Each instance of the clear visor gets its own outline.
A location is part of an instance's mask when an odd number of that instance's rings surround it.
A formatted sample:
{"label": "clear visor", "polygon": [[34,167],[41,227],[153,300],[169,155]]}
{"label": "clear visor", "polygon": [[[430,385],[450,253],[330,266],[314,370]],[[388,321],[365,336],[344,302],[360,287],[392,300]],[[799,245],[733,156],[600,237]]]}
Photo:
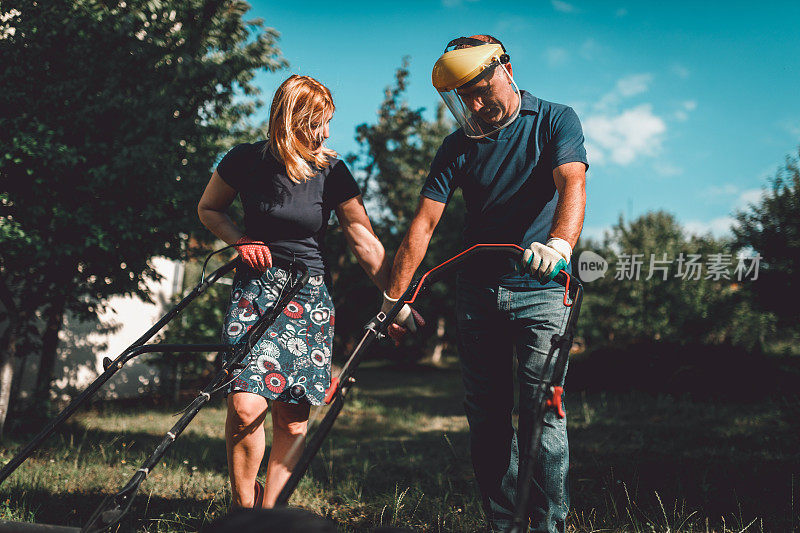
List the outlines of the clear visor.
{"label": "clear visor", "polygon": [[463,85],[453,90],[439,92],[443,100],[467,136],[473,138],[483,138],[504,128],[513,122],[519,114],[521,97],[518,87],[504,66],[496,58],[485,67],[479,75]]}

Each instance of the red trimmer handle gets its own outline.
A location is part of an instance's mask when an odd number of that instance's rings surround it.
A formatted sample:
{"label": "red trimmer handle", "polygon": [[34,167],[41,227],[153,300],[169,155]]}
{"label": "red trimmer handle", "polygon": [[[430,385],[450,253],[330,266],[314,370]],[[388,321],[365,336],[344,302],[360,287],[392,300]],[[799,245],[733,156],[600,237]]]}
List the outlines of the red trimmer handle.
{"label": "red trimmer handle", "polygon": [[339,377],[332,377],[330,385],[326,391],[326,395],[324,399],[325,404],[330,404],[335,394],[338,389],[339,381]]}
{"label": "red trimmer handle", "polygon": [[554,407],[556,411],[559,418],[565,418],[566,414],[563,408],[562,397],[563,391],[563,387],[558,386],[554,386],[552,389],[552,396],[546,400],[546,406],[550,407]]}

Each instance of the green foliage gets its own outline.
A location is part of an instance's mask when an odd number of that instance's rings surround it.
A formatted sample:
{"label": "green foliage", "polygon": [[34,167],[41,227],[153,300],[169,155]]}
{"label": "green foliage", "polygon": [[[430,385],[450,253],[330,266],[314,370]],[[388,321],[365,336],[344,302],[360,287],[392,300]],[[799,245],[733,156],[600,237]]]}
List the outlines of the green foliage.
{"label": "green foliage", "polygon": [[763,193],[759,201],[738,212],[736,216],[737,224],[734,228],[735,244],[738,249],[750,249],[761,255],[763,260],[761,273],[753,285],[754,300],[761,309],[776,313],[783,324],[791,326],[797,334],[800,330],[797,326],[800,312],[796,303],[800,298],[800,286],[798,264],[800,254],[800,148],[797,157],[788,157],[785,164],[770,181],[770,185]]}
{"label": "green foliage", "polygon": [[[586,284],[586,293],[579,328],[589,347],[594,348],[613,343],[620,345],[652,340],[679,344],[700,343],[728,343],[752,349],[760,349],[767,335],[774,329],[774,317],[753,310],[749,303],[751,281],[747,279],[740,282],[731,274],[729,279],[709,275],[704,267],[698,279],[678,275],[678,261],[682,258],[688,260],[692,254],[699,255],[702,266],[714,254],[727,254],[735,269],[736,263],[730,241],[706,236],[686,236],[682,228],[672,215],[659,211],[646,214],[628,223],[620,219],[601,244],[590,242],[581,244],[575,252],[578,259],[582,250],[591,249],[609,261],[609,269],[604,277]],[[630,263],[630,257],[636,254],[644,261],[638,279],[618,279]],[[670,262],[664,280],[664,272],[650,269],[651,254],[656,261],[665,260]]]}
{"label": "green foliage", "polygon": [[[231,279],[230,275],[211,286],[174,319],[167,326],[159,336],[159,342],[174,344],[221,344],[221,336],[225,315],[229,304],[230,286],[221,282]],[[210,373],[215,369],[216,354],[204,352],[188,352],[186,353],[157,353],[147,357],[146,361],[161,370],[162,381],[171,380],[171,385],[166,386],[176,398],[181,389],[195,384],[202,388],[209,379]],[[196,261],[185,262],[182,293],[175,295],[169,305],[175,305],[200,281],[202,262]],[[221,261],[212,259],[206,269],[205,276],[222,266]]]}
{"label": "green foliage", "polygon": [[[795,304],[800,296],[800,285],[797,281],[797,259],[800,255],[800,169],[797,158],[787,158],[786,164],[771,181],[760,200],[738,213],[733,239],[715,239],[710,236],[686,236],[674,217],[664,212],[650,213],[628,223],[621,219],[602,243],[582,243],[580,248],[593,250],[609,260],[609,272],[605,277],[587,284],[587,294],[582,312],[580,329],[590,347],[594,348],[613,343],[620,345],[649,341],[662,341],[679,345],[728,344],[749,350],[778,349],[778,337],[789,339],[797,335],[797,319],[800,315]],[[704,261],[716,253],[728,257],[734,269],[739,263],[738,255],[758,257],[757,270],[740,280],[731,272],[731,278],[712,279],[704,271],[699,280],[675,277],[675,262],[666,281],[658,274],[647,280],[650,256],[675,261],[681,255],[699,254]],[[613,279],[621,266],[622,254],[641,254],[645,260],[639,281]]]}
{"label": "green foliage", "polygon": [[274,45],[276,34],[258,21],[242,21],[248,4],[238,1],[212,2],[189,1],[129,2],[127,7],[109,6],[100,2],[84,1],[75,3],[23,2],[12,21],[16,32],[0,41],[0,50],[8,67],[0,76],[3,88],[0,139],[6,157],[0,159],[4,214],[0,230],[3,241],[3,275],[23,267],[63,273],[61,281],[85,298],[71,298],[70,308],[93,310],[92,303],[116,293],[134,293],[147,297],[141,281],[156,276],[147,262],[153,256],[179,257],[181,236],[199,227],[194,206],[215,159],[232,138],[247,131],[245,120],[258,103],[251,98],[237,98],[237,91],[249,96],[258,92],[251,82],[255,68],[277,69],[285,64]]}
{"label": "green foliage", "polygon": [[182,240],[201,228],[196,215],[196,201],[220,152],[253,131],[247,120],[259,104],[257,88],[251,83],[257,69],[275,70],[287,65],[275,44],[278,34],[259,20],[244,20],[249,5],[239,0],[128,0],[117,4],[91,0],[52,2],[21,0],[7,13],[0,31],[0,54],[4,63],[0,73],[0,240],[0,296],[5,307],[29,317],[59,300],[68,309],[88,319],[111,294],[134,294],[147,299],[146,280],[159,277],[148,262],[153,256],[182,257]]}
{"label": "green foliage", "polygon": [[[443,104],[438,106],[434,120],[430,121],[423,116],[424,109],[412,109],[404,99],[408,81],[408,58],[404,58],[401,66],[397,69],[394,84],[385,90],[385,97],[378,111],[377,121],[373,124],[360,124],[356,130],[356,139],[360,145],[359,153],[348,158],[362,172],[356,172],[377,233],[388,253],[397,250],[418,205],[419,193],[427,176],[430,164],[444,137],[454,129],[446,118]],[[380,298],[352,257],[346,257],[344,238],[340,233],[332,233],[327,240],[332,257],[340,257],[339,264],[332,264],[336,278],[334,297],[337,305],[337,329],[346,346],[348,339],[360,335],[361,326],[377,308]],[[443,218],[435,232],[419,272],[424,271],[460,251],[462,244],[463,201],[459,193],[450,200],[449,213]],[[454,280],[448,280],[435,286],[431,294],[422,304],[426,321],[435,326],[441,316],[447,327],[453,323]],[[410,339],[413,348],[405,351],[407,357],[414,358],[421,355],[427,341],[421,338]],[[446,342],[454,328],[445,327],[444,337],[438,336],[430,342]]]}
{"label": "green foliage", "polygon": [[378,118],[376,124],[361,124],[356,129],[356,139],[360,146],[359,159],[363,173],[362,186],[368,196],[383,209],[381,223],[388,228],[395,228],[394,233],[401,238],[413,217],[418,201],[420,189],[428,173],[431,162],[444,137],[452,131],[452,125],[445,117],[444,105],[440,104],[437,108],[434,121],[428,121],[423,117],[424,108],[412,110],[404,99],[409,77],[408,67],[410,59],[404,58],[402,64],[396,71],[394,85],[386,88],[384,100],[378,110]]}

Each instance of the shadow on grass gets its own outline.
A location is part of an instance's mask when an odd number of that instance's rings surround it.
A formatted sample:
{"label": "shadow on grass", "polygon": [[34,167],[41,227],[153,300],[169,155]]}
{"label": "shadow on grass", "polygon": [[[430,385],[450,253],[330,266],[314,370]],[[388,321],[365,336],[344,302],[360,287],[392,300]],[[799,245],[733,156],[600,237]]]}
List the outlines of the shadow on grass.
{"label": "shadow on grass", "polygon": [[[800,485],[800,404],[796,397],[770,398],[763,396],[743,402],[718,399],[679,397],[636,391],[632,392],[568,392],[566,402],[569,415],[570,465],[573,531],[591,530],[582,517],[595,513],[595,525],[632,531],[631,521],[656,524],[656,530],[676,529],[681,519],[695,510],[697,523],[682,530],[700,531],[707,517],[713,529],[721,530],[721,516],[741,530],[755,517],[763,519],[765,531],[789,531],[798,526],[795,484]],[[397,368],[368,363],[357,371],[358,381],[343,411],[293,500],[337,521],[344,530],[363,530],[384,522],[434,531],[468,531],[480,524],[480,512],[469,453],[469,439],[461,405],[462,396],[459,369]],[[153,531],[195,531],[207,512],[222,512],[222,499],[182,498],[148,498],[146,483],[131,512],[132,524]],[[87,430],[75,424],[51,438],[40,453],[44,456],[77,453],[96,461],[99,451],[77,451],[78,442],[104,443],[111,453],[123,446],[130,459],[151,453],[162,437],[142,431],[118,433],[111,430]],[[97,492],[68,494],[16,487],[0,494],[34,511],[39,522],[80,525],[105,496]],[[168,454],[166,470],[182,469],[181,460],[226,477],[227,471],[221,426],[216,436],[188,433],[181,436]],[[672,509],[685,503],[686,513]],[[754,385],[751,396],[758,397],[759,389]]]}
{"label": "shadow on grass", "polygon": [[[633,394],[625,396],[579,398],[571,403],[571,414],[576,421],[569,430],[573,507],[575,511],[599,509],[612,513],[628,508],[635,514],[659,520],[663,513],[655,493],[668,509],[678,503],[719,525],[722,517],[735,518],[742,528],[755,517],[763,519],[765,531],[790,531],[793,519],[793,487],[800,478],[800,425],[797,418],[788,419],[781,402],[767,401],[757,404],[715,403]],[[580,422],[582,409],[587,411]]]}
{"label": "shadow on grass", "polygon": [[[199,500],[191,498],[163,498],[140,493],[134,500],[128,512],[121,522],[120,531],[149,531],[172,530],[197,531],[205,522],[210,521],[226,512],[225,502],[220,499]],[[103,501],[107,495],[99,492],[85,492],[68,494],[34,489],[15,488],[9,491],[4,490],[0,493],[5,498],[11,499],[20,507],[24,507],[35,514],[37,523],[78,527],[85,525],[94,511]]]}
{"label": "shadow on grass", "polygon": [[[142,461],[153,452],[165,436],[141,431],[115,431],[83,428],[78,423],[71,423],[45,441],[39,449],[34,453],[33,457],[51,457],[55,455],[80,463],[88,461],[100,461],[111,465],[119,462],[121,458],[132,466]],[[220,428],[219,437],[208,436],[195,433],[184,433],[177,438],[167,452],[164,460],[171,463],[175,461],[186,461],[188,465],[201,467],[205,470],[227,474],[227,463],[224,438],[222,438],[223,428]],[[12,447],[10,451],[15,453],[26,441],[17,436],[17,446]]]}
{"label": "shadow on grass", "polygon": [[[682,503],[700,519],[722,528],[722,518],[742,529],[754,518],[762,519],[765,531],[788,531],[800,525],[796,501],[800,475],[800,403],[796,394],[781,395],[752,385],[743,395],[718,394],[728,387],[714,386],[705,394],[674,396],[642,392],[571,394],[567,400],[570,424],[572,510],[576,514],[600,511],[608,517],[616,512],[618,523],[629,523],[626,508],[644,522],[666,523],[665,513],[673,517]],[[389,490],[395,481],[414,479],[427,494],[440,490],[439,471],[457,479],[458,490],[474,493],[466,423],[461,431],[438,431],[423,424],[407,438],[379,424],[368,429],[339,427],[332,442],[342,442],[337,457],[345,465],[367,460],[380,465],[380,474],[367,478],[366,488],[377,492]],[[404,374],[387,368],[363,369],[358,385],[361,395],[401,409],[435,416],[462,415],[460,375],[457,368],[430,371],[413,369]],[[331,470],[317,467],[313,473],[319,481]],[[418,388],[430,388],[429,397],[412,393]],[[365,438],[367,443],[353,447],[352,443]],[[733,371],[719,372],[722,380]],[[443,433],[450,439],[444,444]]]}
{"label": "shadow on grass", "polygon": [[382,406],[412,411],[421,415],[440,416],[463,416],[464,412],[462,406],[463,392],[459,368],[455,365],[442,368],[426,365],[378,365],[373,363],[364,365],[356,373],[357,381],[355,387],[359,393],[379,402]]}

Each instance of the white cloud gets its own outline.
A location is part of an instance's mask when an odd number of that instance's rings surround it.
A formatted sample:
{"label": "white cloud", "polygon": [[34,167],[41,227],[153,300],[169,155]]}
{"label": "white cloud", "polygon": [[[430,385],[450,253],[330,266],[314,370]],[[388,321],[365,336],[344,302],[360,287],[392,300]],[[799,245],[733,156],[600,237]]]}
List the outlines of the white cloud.
{"label": "white cloud", "polygon": [[[627,99],[646,92],[649,88],[653,78],[652,74],[641,73],[620,78],[613,89],[601,97],[591,110],[584,122],[584,127],[587,140],[586,147],[591,162],[601,165],[610,162],[622,165],[630,165],[638,156],[655,154],[661,147],[663,134],[666,130],[666,125],[662,118],[655,116],[649,103],[626,109],[620,109],[622,103]],[[668,174],[670,169],[664,169]]]}
{"label": "white cloud", "polygon": [[[493,28],[492,34],[506,35],[510,33],[530,31],[533,29],[533,25],[527,20],[513,15],[508,15],[498,19]],[[515,48],[513,58],[519,60],[524,51],[519,48]],[[478,0],[470,0],[474,2]]]}
{"label": "white cloud", "polygon": [[740,189],[739,187],[733,184],[724,184],[722,185],[716,185],[708,187],[703,191],[702,196],[706,197],[711,196],[730,196],[734,195],[738,193]]}
{"label": "white cloud", "polygon": [[551,3],[554,9],[557,11],[565,13],[574,13],[578,11],[573,5],[561,0],[551,0]]}
{"label": "white cloud", "polygon": [[602,51],[602,47],[592,38],[588,38],[587,40],[583,42],[580,48],[579,52],[582,57],[587,60],[592,60],[598,57]]}
{"label": "white cloud", "polygon": [[647,91],[652,80],[653,76],[646,73],[629,76],[618,80],[616,87],[617,91],[623,96],[627,97],[636,95]]}
{"label": "white cloud", "polygon": [[716,185],[705,188],[700,194],[700,197],[713,201],[718,201],[729,202],[731,209],[745,209],[750,203],[758,203],[761,199],[764,193],[763,189],[759,188],[744,189],[737,185],[728,182],[728,184]]}
{"label": "white cloud", "polygon": [[680,175],[684,173],[684,169],[675,165],[665,162],[658,162],[653,165],[654,171],[658,174],[664,177],[670,177]]}
{"label": "white cloud", "polygon": [[[763,194],[763,189],[744,189],[737,185],[730,183],[725,184],[709,186],[700,192],[701,197],[709,200],[719,200],[730,203],[731,211],[745,209],[749,203],[759,202]],[[717,238],[730,236],[732,227],[737,223],[734,216],[729,215],[711,219],[707,221],[691,220],[682,224],[687,234],[699,236],[710,234]]]}
{"label": "white cloud", "polygon": [[754,204],[759,202],[762,198],[764,191],[761,189],[748,189],[740,192],[737,201],[736,208],[746,208],[750,204]]}
{"label": "white cloud", "polygon": [[795,121],[787,119],[781,122],[781,127],[787,132],[791,135],[795,137],[800,138],[800,120]]}
{"label": "white cloud", "polygon": [[618,80],[614,89],[606,94],[599,100],[595,106],[597,110],[606,110],[615,106],[625,99],[645,92],[648,90],[653,78],[652,74],[646,73],[636,74],[624,77]]}
{"label": "white cloud", "polygon": [[602,242],[604,237],[607,232],[611,233],[611,226],[584,226],[581,232],[581,239],[591,239],[598,243]]}
{"label": "white cloud", "polygon": [[731,228],[735,222],[735,218],[728,216],[714,218],[709,221],[688,221],[683,224],[684,229],[689,235],[703,236],[709,233],[716,238],[731,235]]}
{"label": "white cloud", "polygon": [[[687,121],[691,112],[697,108],[697,102],[693,100],[685,100],[678,105],[678,109],[669,115],[656,114],[651,103],[644,102],[634,105],[633,100],[649,91],[654,80],[653,73],[636,73],[618,79],[613,88],[585,110],[584,130],[586,137],[586,148],[592,163],[601,165],[609,163],[626,166],[643,157],[651,157],[657,155],[662,148],[669,120]],[[657,161],[652,164],[652,169],[656,174],[666,177],[684,174],[684,169],[667,161]]]}
{"label": "white cloud", "polygon": [[683,65],[678,63],[674,63],[671,68],[671,72],[680,78],[685,79],[689,77],[690,73],[689,69]]}
{"label": "white cloud", "polygon": [[546,60],[550,66],[557,66],[562,65],[567,62],[569,58],[569,54],[567,50],[563,48],[557,47],[549,47],[545,50],[544,55]]}
{"label": "white cloud", "polygon": [[601,114],[589,116],[585,122],[585,131],[588,139],[587,144],[592,152],[589,158],[602,165],[609,158],[611,162],[621,165],[628,165],[641,156],[655,155],[661,148],[666,127],[664,120],[653,114],[651,104],[642,104],[615,114]]}
{"label": "white cloud", "polygon": [[461,6],[464,2],[468,2],[471,3],[479,1],[477,0],[442,0],[442,5],[445,7],[457,7]]}
{"label": "white cloud", "polygon": [[697,105],[696,101],[692,100],[688,100],[681,103],[680,107],[674,114],[675,119],[682,122],[688,120],[690,112],[696,109]]}

